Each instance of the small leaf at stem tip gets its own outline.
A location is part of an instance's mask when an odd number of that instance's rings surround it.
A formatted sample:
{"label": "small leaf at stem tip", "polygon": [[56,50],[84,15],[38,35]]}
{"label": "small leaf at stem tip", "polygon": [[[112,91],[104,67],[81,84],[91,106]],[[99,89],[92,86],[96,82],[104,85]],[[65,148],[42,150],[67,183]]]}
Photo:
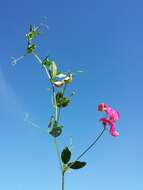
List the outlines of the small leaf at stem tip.
{"label": "small leaf at stem tip", "polygon": [[70,161],[71,156],[71,152],[68,147],[64,147],[66,148],[63,150],[61,154],[61,158],[63,163],[66,164]]}
{"label": "small leaf at stem tip", "polygon": [[30,24],[29,31],[26,35],[28,42],[31,43],[34,38],[41,34],[40,30],[39,32],[38,29],[40,27],[34,27],[31,25]]}
{"label": "small leaf at stem tip", "polygon": [[68,164],[69,168],[74,169],[80,169],[84,167],[87,163],[86,162],[74,161],[76,162],[72,162]]}

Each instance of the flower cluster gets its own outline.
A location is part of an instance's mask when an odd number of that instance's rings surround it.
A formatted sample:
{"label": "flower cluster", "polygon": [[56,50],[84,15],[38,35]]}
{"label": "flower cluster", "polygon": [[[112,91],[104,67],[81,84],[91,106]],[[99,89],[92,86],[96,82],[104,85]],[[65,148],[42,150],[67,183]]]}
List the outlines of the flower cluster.
{"label": "flower cluster", "polygon": [[119,112],[113,109],[106,104],[103,103],[99,104],[98,109],[98,111],[104,112],[106,113],[106,117],[101,118],[100,120],[102,123],[104,128],[105,127],[108,125],[110,126],[109,131],[111,135],[115,137],[119,136],[119,132],[116,131],[116,126],[115,124],[117,120],[118,120],[120,115]]}

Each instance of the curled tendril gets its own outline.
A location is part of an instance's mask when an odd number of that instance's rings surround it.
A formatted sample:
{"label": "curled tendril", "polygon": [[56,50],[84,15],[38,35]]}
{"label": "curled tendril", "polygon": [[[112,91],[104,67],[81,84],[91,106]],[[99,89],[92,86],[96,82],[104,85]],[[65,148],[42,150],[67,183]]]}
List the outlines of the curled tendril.
{"label": "curled tendril", "polygon": [[27,113],[25,113],[24,122],[25,122],[29,125],[27,126],[33,127],[39,129],[44,132],[47,133],[48,133],[48,130],[47,130],[43,128],[42,128],[34,122],[32,121],[29,114]]}
{"label": "curled tendril", "polygon": [[44,17],[44,21],[40,23],[40,26],[42,26],[46,28],[48,31],[49,27],[47,23],[49,22],[48,21],[48,18],[46,17]]}
{"label": "curled tendril", "polygon": [[12,65],[14,66],[28,54],[25,54],[17,58],[13,57],[11,57],[12,61],[11,62]]}
{"label": "curled tendril", "polygon": [[33,28],[34,31],[37,31],[41,29],[41,27],[43,27],[47,29],[48,31],[49,27],[48,23],[47,19],[48,21],[47,17],[44,17],[44,20],[36,27],[35,25]]}
{"label": "curled tendril", "polygon": [[[49,29],[49,27],[47,23],[47,17],[44,17],[44,21],[39,24],[39,26],[33,26],[33,28],[31,28],[32,26],[30,28],[30,30],[34,30],[32,31],[37,32],[37,35],[41,34],[40,33],[40,31],[38,31],[42,28],[40,27],[46,27],[44,28]],[[17,58],[13,57],[10,59],[12,59],[11,63],[13,67],[14,66],[28,54],[30,52],[26,53],[23,55]]]}

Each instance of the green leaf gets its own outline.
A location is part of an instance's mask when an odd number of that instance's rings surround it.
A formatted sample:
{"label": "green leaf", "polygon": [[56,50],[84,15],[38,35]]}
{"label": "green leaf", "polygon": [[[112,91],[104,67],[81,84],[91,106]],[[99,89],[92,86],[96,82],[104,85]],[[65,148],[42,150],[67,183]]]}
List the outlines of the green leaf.
{"label": "green leaf", "polygon": [[67,146],[62,152],[61,154],[61,158],[63,163],[66,164],[70,161],[71,156],[71,152]]}
{"label": "green leaf", "polygon": [[74,161],[76,162],[72,162],[67,165],[72,169],[80,169],[84,167],[87,163],[86,162]]}
{"label": "green leaf", "polygon": [[57,67],[57,66],[55,62],[50,60],[49,60],[48,56],[43,60],[42,65],[45,66],[47,68],[51,77],[51,79],[52,79],[56,78],[57,72],[58,74]]}

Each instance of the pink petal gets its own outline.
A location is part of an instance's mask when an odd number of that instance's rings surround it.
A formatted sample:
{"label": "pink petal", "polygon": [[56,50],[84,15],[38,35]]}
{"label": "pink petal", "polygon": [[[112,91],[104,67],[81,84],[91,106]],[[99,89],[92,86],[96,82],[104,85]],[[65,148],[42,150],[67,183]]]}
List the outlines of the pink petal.
{"label": "pink petal", "polygon": [[111,135],[115,137],[119,136],[119,134],[116,130],[116,128],[115,124],[112,123],[111,125],[110,123],[110,127],[109,131]]}
{"label": "pink petal", "polygon": [[112,131],[110,134],[115,137],[118,137],[119,136],[119,132],[115,131]]}
{"label": "pink petal", "polygon": [[114,122],[118,120],[119,118],[119,112],[118,112],[115,110],[108,107],[106,110],[107,115],[109,116],[110,120]]}
{"label": "pink petal", "polygon": [[98,111],[103,111],[104,109],[104,103],[100,103],[98,106]]}

